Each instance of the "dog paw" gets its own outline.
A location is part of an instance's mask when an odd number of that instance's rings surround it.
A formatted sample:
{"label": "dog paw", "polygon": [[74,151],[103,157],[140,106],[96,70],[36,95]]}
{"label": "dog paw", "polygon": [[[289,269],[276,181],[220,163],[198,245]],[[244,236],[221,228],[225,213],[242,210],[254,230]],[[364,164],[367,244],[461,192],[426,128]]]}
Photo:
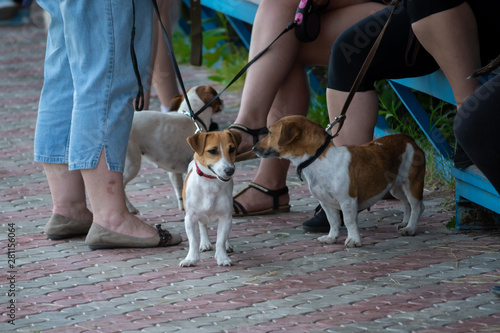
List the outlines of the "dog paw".
{"label": "dog paw", "polygon": [[213,247],[211,243],[206,243],[208,244],[201,244],[199,250],[202,252],[210,251],[213,250]]}
{"label": "dog paw", "polygon": [[318,238],[318,241],[324,244],[335,244],[337,240],[337,238],[334,238],[327,235],[325,235]]}
{"label": "dog paw", "polygon": [[398,230],[400,235],[403,236],[414,236],[416,232],[417,231],[413,229],[404,225],[400,225],[399,227],[398,225]]}
{"label": "dog paw", "polygon": [[182,260],[179,264],[180,267],[188,267],[195,266],[197,262],[197,260],[192,260],[185,258],[187,259]]}
{"label": "dog paw", "polygon": [[230,258],[226,256],[227,257],[217,258],[217,264],[220,266],[232,266],[232,262]]}
{"label": "dog paw", "polygon": [[362,246],[361,245],[361,240],[358,238],[356,238],[348,237],[345,242],[345,246],[349,248],[358,247]]}

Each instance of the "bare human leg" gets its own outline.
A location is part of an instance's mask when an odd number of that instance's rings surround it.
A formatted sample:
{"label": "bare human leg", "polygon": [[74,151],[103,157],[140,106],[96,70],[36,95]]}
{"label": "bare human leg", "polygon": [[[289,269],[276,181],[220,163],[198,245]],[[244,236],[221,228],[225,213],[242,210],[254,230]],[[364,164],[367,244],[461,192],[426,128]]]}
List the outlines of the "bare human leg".
{"label": "bare human leg", "polygon": [[145,223],[135,216],[129,213],[125,203],[125,197],[123,185],[123,174],[119,172],[110,171],[107,166],[103,150],[96,168],[94,169],[85,169],[81,171],[88,193],[89,198],[94,215],[94,222],[104,228],[124,235],[145,238],[154,236],[158,233],[155,228]]}
{"label": "bare human leg", "polygon": [[87,207],[87,204],[83,179],[80,171],[68,171],[68,164],[59,164],[43,163],[44,168],[49,185],[53,203],[53,214],[58,214],[72,219],[86,221],[92,221],[93,215]]}
{"label": "bare human leg", "polygon": [[475,91],[479,85],[477,79],[466,79],[472,72],[480,67],[479,44],[477,26],[475,17],[469,5],[465,2],[458,6],[426,17],[412,24],[413,31],[423,47],[432,55],[446,76],[452,88],[458,109],[463,101]]}
{"label": "bare human leg", "polygon": [[[171,101],[179,92],[175,74],[164,38],[161,26],[155,14],[153,14],[153,31],[152,35],[151,66],[154,68],[149,77],[148,88],[145,93],[145,102],[144,109],[149,109],[151,87],[153,84],[161,104],[162,111],[167,111]],[[179,12],[179,0],[173,0],[171,1],[162,1],[158,3],[159,10],[161,15],[162,21],[169,37],[171,39],[173,27],[177,20],[176,18]]]}
{"label": "bare human leg", "polygon": [[[348,109],[347,115],[342,129],[334,140],[335,145],[339,146],[346,145],[359,145],[373,140],[373,132],[377,122],[378,108],[378,100],[375,91],[357,92]],[[331,120],[340,115],[346,99],[349,93],[332,89],[327,89],[327,103],[329,114]],[[334,127],[331,132],[335,133],[338,127]]]}
{"label": "bare human leg", "polygon": [[[263,126],[261,118],[267,114],[267,110],[270,109],[266,124],[268,126],[284,116],[298,114],[306,116],[309,102],[308,83],[304,68],[310,65],[324,65],[328,63],[331,45],[340,33],[355,22],[384,7],[380,4],[361,1],[344,1],[342,2],[331,2],[330,7],[324,11],[322,22],[323,26],[322,32],[316,41],[308,43],[306,48],[292,35],[285,48],[276,47],[275,53],[266,55],[249,70],[245,84],[240,112],[235,123],[243,124],[251,128],[258,128]],[[288,168],[288,163],[272,159],[262,160],[256,176],[254,182],[271,190],[277,190],[286,186],[286,176]],[[278,1],[271,2],[263,1],[257,17],[261,18],[263,26],[267,25],[266,20],[271,19],[265,15],[276,11],[280,13],[277,17],[284,21],[276,25],[275,29],[281,31],[284,25],[289,22],[289,15],[293,16],[296,4],[289,2],[282,3]],[[247,211],[255,211],[269,208],[272,204],[272,200],[265,194],[253,189],[249,189],[238,197],[238,202],[242,203]],[[258,44],[263,48],[266,43],[261,43],[259,32],[264,35],[270,34],[269,39],[276,37],[267,29],[254,31],[251,50]],[[280,205],[286,204],[289,200],[289,195],[284,195],[279,198]],[[244,135],[247,141],[248,148],[252,145],[250,136]],[[266,85],[261,82],[261,77],[266,77]],[[264,93],[264,98],[259,97],[258,93]],[[243,146],[242,151],[250,149]],[[273,15],[272,20],[278,21]],[[291,12],[286,15],[282,16],[286,12]]]}

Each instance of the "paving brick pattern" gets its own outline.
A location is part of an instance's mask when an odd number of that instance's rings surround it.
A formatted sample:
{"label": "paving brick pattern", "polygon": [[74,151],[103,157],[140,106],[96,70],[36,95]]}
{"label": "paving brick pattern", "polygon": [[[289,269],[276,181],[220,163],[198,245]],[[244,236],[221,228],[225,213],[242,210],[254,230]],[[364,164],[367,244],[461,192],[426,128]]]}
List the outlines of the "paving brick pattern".
{"label": "paving brick pattern", "polygon": [[[185,240],[178,246],[160,249],[129,249],[90,251],[82,238],[49,242],[41,232],[51,213],[49,189],[41,165],[33,162],[33,138],[39,92],[42,86],[45,37],[39,10],[34,10],[32,25],[14,28],[0,28],[0,176],[1,251],[0,262],[1,332],[269,332],[281,331],[296,332],[500,332],[500,299],[490,292],[492,286],[500,284],[500,238],[498,233],[482,231],[462,232],[447,229],[446,225],[453,216],[451,198],[426,195],[426,208],[415,237],[399,237],[395,226],[403,219],[397,201],[380,201],[371,211],[359,214],[363,247],[347,250],[342,243],[346,236],[343,231],[340,244],[323,245],[316,241],[318,235],[304,233],[300,224],[310,216],[317,203],[310,195],[306,184],[299,181],[291,168],[288,180],[293,211],[285,214],[235,219],[231,237],[235,250],[231,257],[234,267],[217,267],[212,251],[203,253],[197,267],[179,268],[179,262],[186,254],[188,245],[184,231],[182,212],[177,209],[174,192],[165,172],[145,162],[140,174],[128,187],[128,195],[147,223],[161,223],[170,230],[182,234]],[[7,253],[9,223],[14,223],[16,240],[15,325],[9,324],[9,271]],[[241,91],[230,91],[224,95],[226,110],[216,118],[223,128],[235,120]],[[235,192],[254,177],[258,161],[239,163],[235,179]],[[207,70],[183,65],[181,69],[187,86],[207,82]],[[159,107],[158,99],[153,95],[152,108]],[[210,234],[213,239],[217,231],[211,228]]]}

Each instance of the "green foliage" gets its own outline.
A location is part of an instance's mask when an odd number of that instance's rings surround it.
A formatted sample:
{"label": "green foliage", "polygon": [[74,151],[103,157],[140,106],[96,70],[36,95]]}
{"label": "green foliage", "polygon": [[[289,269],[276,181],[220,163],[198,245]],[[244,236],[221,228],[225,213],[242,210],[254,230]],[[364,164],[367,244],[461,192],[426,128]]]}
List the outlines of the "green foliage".
{"label": "green foliage", "polygon": [[[203,64],[212,70],[214,73],[208,77],[210,80],[221,83],[223,85],[227,85],[246,64],[248,59],[248,50],[243,46],[238,43],[239,38],[236,33],[232,28],[227,19],[223,14],[217,13],[217,17],[216,21],[220,26],[203,32],[203,44],[205,49],[203,56]],[[244,74],[232,86],[233,89],[242,89],[246,75]]]}
{"label": "green foliage", "polygon": [[[425,135],[397,97],[395,93],[385,80],[376,83],[375,89],[379,97],[379,114],[383,116],[388,124],[394,131],[412,136],[419,144],[424,144],[427,140]],[[413,92],[422,106],[428,113],[431,120],[453,147],[455,140],[453,133],[453,121],[456,110],[455,106],[426,94],[416,91]]]}
{"label": "green foliage", "polygon": [[446,228],[449,229],[455,229],[456,227],[456,218],[457,217],[453,216],[450,221],[446,224]]}
{"label": "green foliage", "polygon": [[[211,29],[203,31],[203,65],[210,69],[213,73],[207,79],[220,83],[226,86],[247,63],[248,59],[248,50],[237,42],[239,38],[234,31],[225,16],[217,12],[217,17],[212,19],[204,20],[202,24],[217,23],[217,26]],[[190,63],[190,58],[191,42],[189,36],[184,35],[180,30],[176,30],[173,35],[173,45],[178,63]],[[244,86],[245,73],[235,82],[231,88],[240,89]]]}
{"label": "green foliage", "polygon": [[318,89],[318,90],[310,92],[311,96],[311,101],[310,103],[307,117],[311,120],[316,122],[320,124],[325,128],[329,123],[329,119],[326,101],[326,93],[324,89]]}
{"label": "green foliage", "polygon": [[[189,36],[186,36],[181,30],[177,29],[172,33],[172,45],[174,49],[176,59],[179,64],[184,63],[190,63],[190,56],[191,44]],[[163,39],[161,39],[160,42],[163,43]]]}

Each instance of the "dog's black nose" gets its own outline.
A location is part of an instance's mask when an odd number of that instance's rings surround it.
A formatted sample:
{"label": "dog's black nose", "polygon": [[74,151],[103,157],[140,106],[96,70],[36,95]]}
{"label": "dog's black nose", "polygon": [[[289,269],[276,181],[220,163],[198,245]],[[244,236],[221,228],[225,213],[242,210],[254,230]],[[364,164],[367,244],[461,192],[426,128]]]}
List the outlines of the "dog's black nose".
{"label": "dog's black nose", "polygon": [[225,174],[228,176],[232,176],[234,174],[235,170],[235,168],[233,167],[228,167],[224,169]]}

